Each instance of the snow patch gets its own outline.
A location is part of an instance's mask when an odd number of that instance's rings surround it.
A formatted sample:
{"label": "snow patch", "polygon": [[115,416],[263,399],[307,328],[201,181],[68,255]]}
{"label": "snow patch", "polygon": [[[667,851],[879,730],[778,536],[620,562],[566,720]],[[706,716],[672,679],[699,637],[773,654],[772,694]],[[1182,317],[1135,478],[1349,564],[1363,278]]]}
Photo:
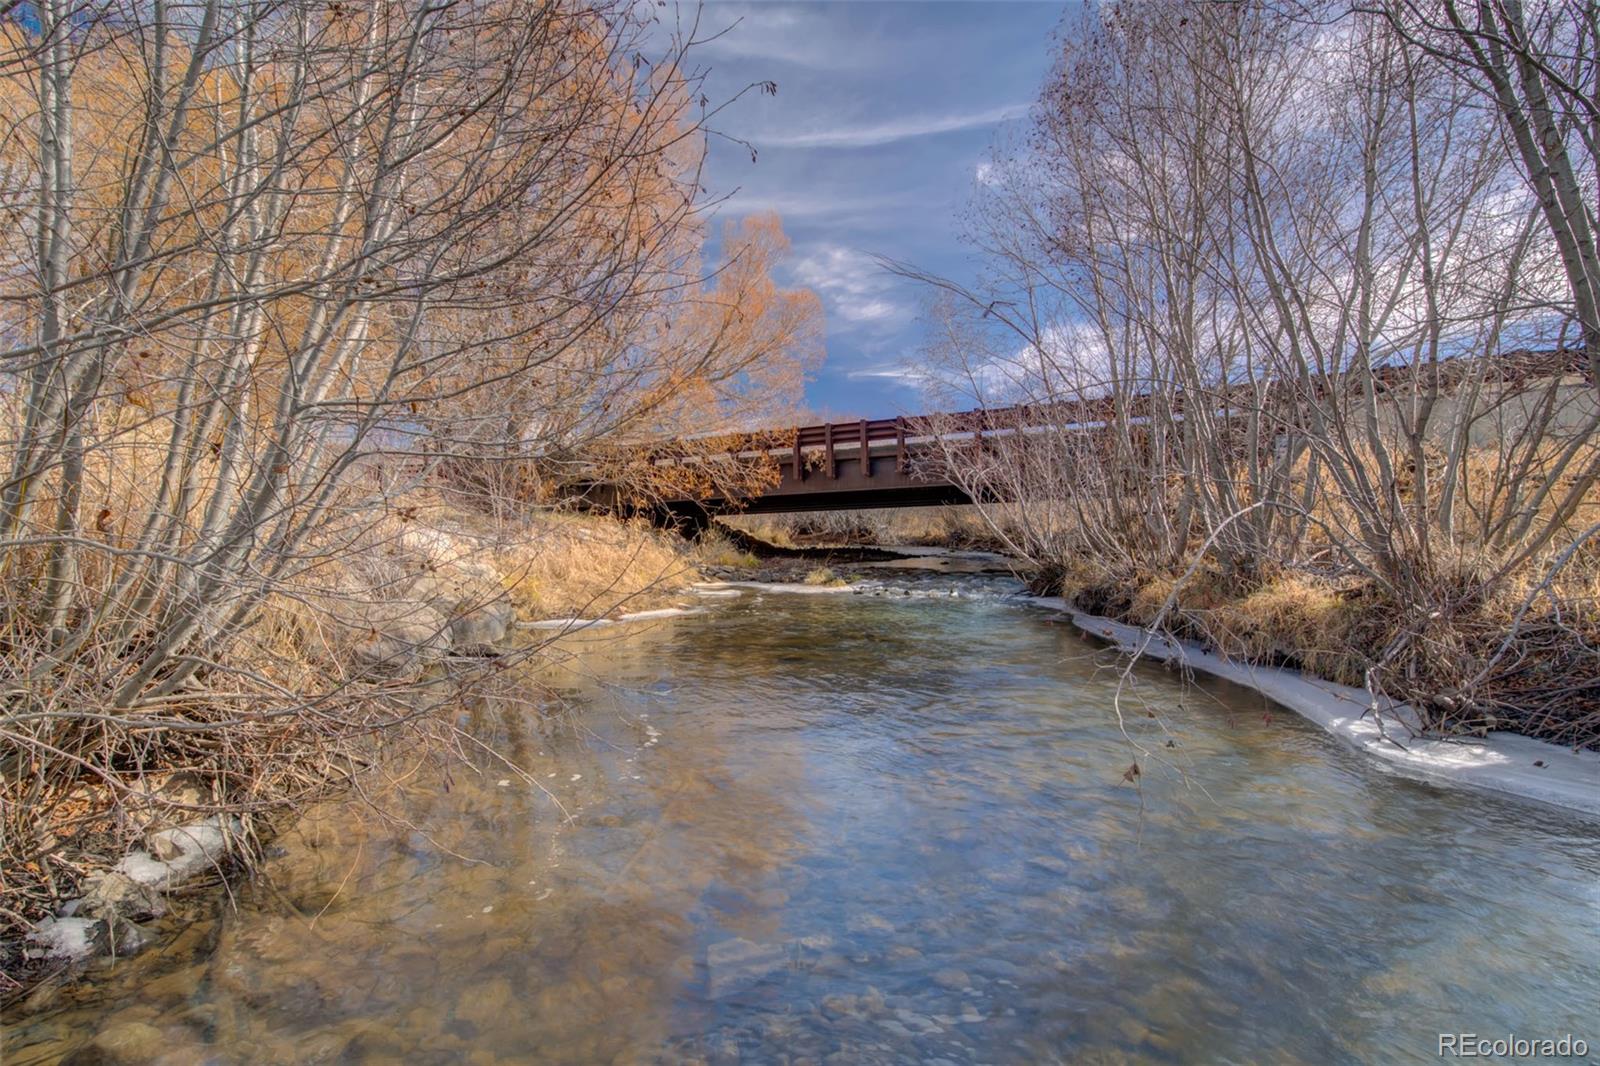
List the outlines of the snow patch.
{"label": "snow patch", "polygon": [[598,618],[592,619],[574,617],[545,619],[536,621],[518,622],[517,627],[524,629],[551,630],[575,630],[588,628],[698,614],[703,613],[703,608],[673,607],[622,614],[615,619]]}
{"label": "snow patch", "polygon": [[[149,850],[138,849],[127,854],[115,869],[137,883],[166,891],[207,868],[215,868],[227,853],[229,836],[238,831],[238,820],[218,815],[187,826],[166,829],[150,835],[147,841]],[[155,854],[170,853],[172,858],[160,859]]]}
{"label": "snow patch", "polygon": [[618,617],[618,622],[633,622],[700,614],[704,612],[702,608],[673,607],[624,614]]}
{"label": "snow patch", "polygon": [[99,953],[99,942],[104,932],[104,924],[98,920],[81,917],[44,918],[27,936],[28,942],[37,945],[38,957],[73,960],[81,960]]}
{"label": "snow patch", "polygon": [[573,629],[608,626],[614,623],[607,619],[586,619],[574,617],[558,618],[518,623],[520,628],[547,630],[552,629]]}
{"label": "snow patch", "polygon": [[1370,714],[1371,699],[1364,690],[1309,677],[1295,670],[1232,662],[1197,646],[1154,635],[1138,627],[1078,611],[1059,597],[1030,598],[1029,603],[1067,613],[1081,630],[1131,652],[1147,641],[1144,654],[1158,661],[1176,661],[1192,669],[1251,688],[1312,721],[1336,737],[1410,775],[1432,781],[1470,786],[1525,798],[1600,817],[1600,752],[1571,749],[1517,734],[1496,731],[1481,739],[1446,739],[1412,736],[1411,730],[1419,720],[1414,708],[1394,702]]}

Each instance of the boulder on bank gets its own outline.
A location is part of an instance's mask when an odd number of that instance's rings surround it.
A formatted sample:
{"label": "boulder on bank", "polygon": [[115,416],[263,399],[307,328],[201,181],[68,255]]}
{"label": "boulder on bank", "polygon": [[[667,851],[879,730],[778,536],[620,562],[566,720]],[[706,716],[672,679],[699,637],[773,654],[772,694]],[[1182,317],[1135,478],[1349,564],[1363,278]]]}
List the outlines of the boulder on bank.
{"label": "boulder on bank", "polygon": [[385,553],[375,550],[362,557],[341,576],[338,589],[324,602],[336,626],[343,634],[342,645],[351,664],[362,673],[385,677],[411,677],[450,654],[475,655],[491,654],[508,635],[517,617],[500,571],[477,558],[487,549],[465,533],[413,527],[405,530]]}
{"label": "boulder on bank", "polygon": [[120,870],[110,870],[89,880],[84,896],[79,900],[73,914],[90,918],[109,920],[119,919],[138,920],[160,916],[166,912],[166,903],[160,892],[150,885],[138,882]]}
{"label": "boulder on bank", "polygon": [[364,672],[402,677],[441,659],[450,649],[449,627],[445,618],[425,603],[403,598],[393,600],[357,599],[338,605],[336,620],[351,632],[354,638],[349,649],[353,663]]}
{"label": "boulder on bank", "polygon": [[449,642],[452,650],[459,654],[484,654],[505,638],[515,620],[515,613],[507,592],[497,572],[484,564],[464,561],[453,561],[440,566],[415,578],[407,595],[408,600],[425,605],[447,621]]}

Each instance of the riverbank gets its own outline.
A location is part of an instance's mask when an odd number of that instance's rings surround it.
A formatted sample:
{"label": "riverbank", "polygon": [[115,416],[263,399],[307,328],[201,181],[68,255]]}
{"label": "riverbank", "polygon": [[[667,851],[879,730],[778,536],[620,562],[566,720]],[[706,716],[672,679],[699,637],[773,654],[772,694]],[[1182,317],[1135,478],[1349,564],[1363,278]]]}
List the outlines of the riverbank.
{"label": "riverbank", "polygon": [[1060,597],[1037,597],[1031,603],[1068,614],[1079,629],[1125,652],[1222,679],[1253,690],[1275,703],[1311,721],[1345,743],[1401,773],[1438,783],[1488,790],[1600,817],[1600,752],[1569,748],[1514,733],[1492,732],[1480,737],[1428,737],[1414,708],[1391,701],[1374,701],[1369,693],[1291,669],[1231,661],[1200,646],[1171,639],[1131,625],[1080,611]]}
{"label": "riverbank", "polygon": [[[25,833],[6,840],[7,865],[0,877],[0,1002],[13,1002],[45,977],[95,956],[136,954],[148,940],[145,925],[168,910],[170,894],[228,881],[249,868],[304,805],[349,787],[360,772],[381,762],[383,748],[406,737],[444,751],[452,745],[448,712],[476,688],[537,655],[581,619],[588,625],[648,619],[693,609],[691,586],[705,577],[702,567],[753,565],[754,560],[722,537],[695,544],[644,525],[579,514],[541,511],[506,523],[453,505],[442,496],[417,492],[369,542],[305,582],[299,595],[268,602],[265,623],[246,635],[238,657],[316,707],[307,730],[275,734],[281,742],[254,756],[249,774],[238,763],[161,741],[186,723],[229,714],[192,705],[182,721],[140,711],[121,723],[149,738],[136,762],[43,781],[17,800],[31,805]],[[326,723],[372,721],[369,736],[335,737]],[[249,753],[251,721],[239,722],[238,747]]]}

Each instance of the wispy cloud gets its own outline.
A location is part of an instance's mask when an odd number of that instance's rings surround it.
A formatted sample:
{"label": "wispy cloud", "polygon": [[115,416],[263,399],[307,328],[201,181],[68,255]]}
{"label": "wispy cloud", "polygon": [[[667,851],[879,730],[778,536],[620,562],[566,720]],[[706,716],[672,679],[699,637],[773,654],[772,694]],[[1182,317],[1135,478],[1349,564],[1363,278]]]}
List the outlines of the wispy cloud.
{"label": "wispy cloud", "polygon": [[887,212],[903,209],[906,205],[904,200],[892,197],[856,196],[798,191],[747,192],[740,189],[716,204],[715,211],[721,217],[733,217],[764,212],[775,212],[786,219],[803,218],[836,220],[878,215]]}
{"label": "wispy cloud", "polygon": [[801,283],[821,293],[828,308],[849,324],[860,326],[898,324],[909,317],[911,310],[894,299],[894,280],[868,255],[845,246],[825,244],[797,258],[794,264],[794,273]]}
{"label": "wispy cloud", "polygon": [[920,390],[929,380],[927,372],[919,367],[904,365],[892,365],[860,368],[847,371],[845,378],[855,381],[881,380]]}
{"label": "wispy cloud", "polygon": [[724,3],[709,8],[700,25],[701,50],[709,54],[740,59],[773,61],[816,70],[839,70],[864,66],[870,59],[870,54],[863,46],[866,42],[850,39],[838,22],[804,6]]}
{"label": "wispy cloud", "polygon": [[794,148],[852,148],[880,146],[922,137],[987,127],[1019,117],[1027,112],[1027,104],[1013,104],[975,112],[941,115],[910,116],[874,124],[840,127],[803,133],[781,134],[760,137],[759,146]]}

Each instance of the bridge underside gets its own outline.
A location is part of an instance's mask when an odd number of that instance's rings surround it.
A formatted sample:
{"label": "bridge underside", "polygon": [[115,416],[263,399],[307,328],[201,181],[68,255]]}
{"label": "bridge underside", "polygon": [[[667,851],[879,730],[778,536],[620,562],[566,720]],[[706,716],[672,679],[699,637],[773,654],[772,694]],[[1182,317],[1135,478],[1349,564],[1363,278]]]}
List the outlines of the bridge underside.
{"label": "bridge underside", "polygon": [[836,446],[831,452],[806,455],[807,462],[796,464],[792,455],[779,457],[781,481],[758,496],[730,507],[727,500],[713,499],[703,503],[712,514],[732,509],[751,514],[853,509],[891,508],[970,503],[970,498],[957,484],[915,474],[906,449],[892,444],[866,446],[866,464],[862,462],[863,448],[857,444]]}
{"label": "bridge underside", "polygon": [[875,488],[870,491],[837,490],[788,495],[766,494],[745,502],[743,506],[730,506],[726,501],[714,499],[704,505],[715,513],[731,510],[749,514],[788,513],[794,512],[917,507],[971,503],[969,496],[957,486],[945,484],[922,484],[897,488]]}
{"label": "bridge underside", "polygon": [[772,514],[794,511],[856,511],[873,507],[929,507],[972,502],[959,485],[915,473],[912,454],[903,442],[881,445],[852,443],[816,451],[803,451],[797,464],[794,453],[774,455],[783,474],[778,483],[758,496],[733,503],[717,498],[666,504],[675,515],[687,515],[698,509],[707,513]]}
{"label": "bridge underside", "polygon": [[[918,450],[904,441],[833,443],[821,449],[800,448],[798,463],[795,449],[772,452],[782,473],[779,482],[756,497],[735,501],[715,497],[703,500],[668,501],[655,508],[656,519],[690,533],[705,528],[712,516],[725,513],[761,514],[949,505],[973,502],[965,491],[950,481],[917,472],[913,460]],[[584,493],[592,503],[607,507],[613,503],[609,486],[593,485]]]}

